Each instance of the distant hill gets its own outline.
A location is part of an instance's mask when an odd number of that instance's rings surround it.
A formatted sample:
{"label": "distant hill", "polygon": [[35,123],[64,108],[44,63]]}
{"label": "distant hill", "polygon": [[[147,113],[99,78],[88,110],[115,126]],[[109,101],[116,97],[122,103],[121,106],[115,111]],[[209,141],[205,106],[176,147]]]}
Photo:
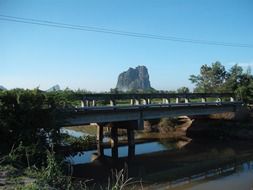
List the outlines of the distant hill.
{"label": "distant hill", "polygon": [[121,73],[118,77],[117,85],[116,86],[117,90],[122,91],[140,90],[144,90],[143,91],[152,89],[149,78],[148,69],[144,66],[139,66],[134,69],[135,68],[130,68],[126,71]]}
{"label": "distant hill", "polygon": [[46,92],[50,92],[59,91],[61,90],[59,85],[58,84],[53,86],[47,90],[46,91]]}
{"label": "distant hill", "polygon": [[0,85],[0,90],[7,90],[4,86]]}

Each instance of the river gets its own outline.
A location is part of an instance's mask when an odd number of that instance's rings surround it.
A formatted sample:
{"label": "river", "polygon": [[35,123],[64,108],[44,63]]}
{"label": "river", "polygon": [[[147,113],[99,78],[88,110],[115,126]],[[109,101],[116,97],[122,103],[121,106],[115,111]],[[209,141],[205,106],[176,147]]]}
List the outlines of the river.
{"label": "river", "polygon": [[89,179],[93,179],[93,183],[101,184],[105,182],[115,169],[119,170],[124,168],[129,177],[133,177],[136,181],[142,181],[143,189],[162,189],[185,190],[213,190],[217,189],[240,190],[251,190],[253,186],[253,142],[239,141],[230,142],[228,141],[194,141],[187,143],[180,141],[175,142],[164,141],[160,142],[152,142],[136,145],[135,150],[135,156],[132,160],[127,157],[128,153],[128,146],[119,147],[119,158],[115,160],[111,156],[111,149],[104,149],[105,156],[101,157],[97,157],[96,150],[92,151],[80,152],[78,154],[68,157],[67,160],[70,161],[73,167],[73,176]]}

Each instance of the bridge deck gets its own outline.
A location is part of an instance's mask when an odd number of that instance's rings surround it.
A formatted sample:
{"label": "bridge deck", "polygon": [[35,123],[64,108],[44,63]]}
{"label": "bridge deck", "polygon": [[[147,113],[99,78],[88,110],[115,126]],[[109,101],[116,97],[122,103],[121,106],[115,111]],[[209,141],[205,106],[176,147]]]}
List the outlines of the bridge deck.
{"label": "bridge deck", "polygon": [[158,119],[164,117],[172,117],[186,115],[207,115],[217,113],[230,112],[234,112],[237,106],[241,106],[242,102],[198,102],[194,103],[181,103],[159,104],[133,105],[131,106],[128,105],[124,106],[107,106],[91,107],[87,107],[71,109],[66,109],[63,111],[65,120],[64,126],[79,125],[93,123],[120,122],[125,121],[136,121],[138,124],[138,129],[143,129],[143,121],[151,119]]}

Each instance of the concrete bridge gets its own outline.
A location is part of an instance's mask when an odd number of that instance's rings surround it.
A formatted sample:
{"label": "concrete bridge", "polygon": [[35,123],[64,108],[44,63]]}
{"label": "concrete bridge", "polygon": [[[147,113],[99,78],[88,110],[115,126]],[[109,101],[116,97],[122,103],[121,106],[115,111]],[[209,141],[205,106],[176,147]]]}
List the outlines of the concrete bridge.
{"label": "concrete bridge", "polygon": [[134,130],[144,130],[144,121],[149,120],[158,119],[166,117],[173,117],[185,115],[187,116],[198,115],[208,115],[217,113],[234,112],[242,105],[242,102],[236,101],[234,94],[228,93],[200,93],[178,94],[156,93],[154,94],[86,94],[80,97],[81,105],[73,109],[66,109],[62,111],[64,119],[63,126],[68,126],[81,125],[93,123],[97,123],[97,138],[99,154],[103,154],[102,141],[103,143],[103,128],[109,124],[111,124],[111,135],[112,155],[117,157],[118,153],[117,147],[118,139],[117,129],[122,128],[127,129],[129,150],[130,155],[134,154]]}

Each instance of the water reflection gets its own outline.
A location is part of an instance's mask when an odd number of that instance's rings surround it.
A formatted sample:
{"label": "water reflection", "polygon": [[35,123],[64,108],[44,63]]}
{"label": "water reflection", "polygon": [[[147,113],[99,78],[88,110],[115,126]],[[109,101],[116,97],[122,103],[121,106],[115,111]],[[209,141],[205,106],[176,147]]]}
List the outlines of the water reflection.
{"label": "water reflection", "polygon": [[[158,151],[162,151],[172,149],[172,147],[169,147],[158,142],[152,142],[148,143],[140,144],[135,145],[135,155],[138,155],[153,152]],[[84,151],[74,156],[71,156],[67,158],[72,164],[83,164],[92,162],[94,159],[94,155],[96,155],[97,151],[95,150],[91,150],[93,151]],[[119,158],[126,157],[128,156],[128,146],[121,146],[123,147],[118,147]],[[106,148],[105,150],[104,148],[104,153],[105,157],[112,157],[112,153],[111,148]]]}
{"label": "water reflection", "polygon": [[[135,150],[136,154],[133,160],[127,159],[128,151],[128,146],[119,147],[119,158],[116,160],[111,158],[111,149],[104,149],[104,156],[100,156],[94,151],[88,151],[79,156],[69,158],[73,165],[73,175],[77,177],[82,177],[92,179],[98,183],[102,183],[107,180],[110,175],[112,169],[120,169],[125,168],[128,172],[129,177],[134,177],[136,180],[141,179],[145,188],[149,189],[223,189],[250,189],[253,182],[253,164],[251,160],[253,160],[253,154],[252,147],[253,143],[247,142],[220,142],[222,141],[207,143],[209,142],[192,142],[188,144],[179,141],[174,143],[163,141],[136,145]],[[227,188],[220,188],[222,184]],[[230,183],[235,185],[228,186]]]}

